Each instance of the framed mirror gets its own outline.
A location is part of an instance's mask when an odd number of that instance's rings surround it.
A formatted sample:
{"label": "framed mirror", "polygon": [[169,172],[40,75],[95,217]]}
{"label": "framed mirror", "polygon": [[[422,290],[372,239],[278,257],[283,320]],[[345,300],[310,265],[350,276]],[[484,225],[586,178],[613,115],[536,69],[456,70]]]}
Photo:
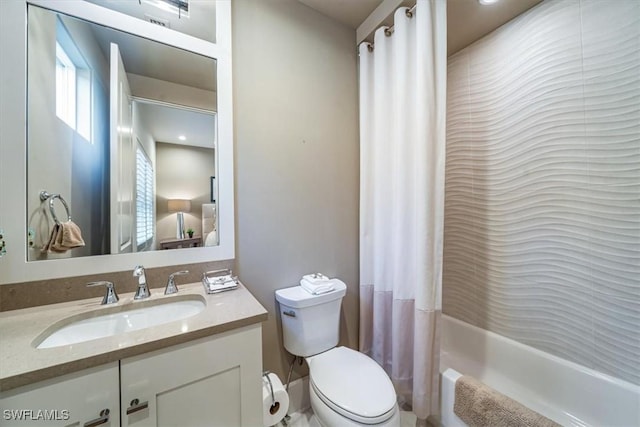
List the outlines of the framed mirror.
{"label": "framed mirror", "polygon": [[[11,78],[16,84],[3,95],[3,113],[12,98],[12,113],[0,118],[8,143],[1,146],[0,188],[4,196],[0,202],[0,223],[9,242],[7,256],[0,259],[0,284],[130,269],[138,263],[150,267],[229,259],[234,257],[233,171],[230,4],[226,1],[206,2],[215,5],[215,34],[207,40],[189,35],[185,29],[173,29],[110,9],[122,3],[108,0],[74,1],[31,0],[2,3],[2,24],[15,30],[16,40],[0,40],[8,65],[0,71],[2,79]],[[60,251],[49,251],[56,225],[68,222],[69,217],[81,232],[84,245],[63,244]],[[16,160],[16,153],[24,153],[24,161]]]}
{"label": "framed mirror", "polygon": [[[217,246],[217,206],[210,199],[210,177],[215,176],[216,114],[216,60],[171,46],[31,5],[28,9],[27,60],[27,200],[29,261],[207,246]],[[62,237],[71,225],[78,235],[75,240],[68,242]]]}

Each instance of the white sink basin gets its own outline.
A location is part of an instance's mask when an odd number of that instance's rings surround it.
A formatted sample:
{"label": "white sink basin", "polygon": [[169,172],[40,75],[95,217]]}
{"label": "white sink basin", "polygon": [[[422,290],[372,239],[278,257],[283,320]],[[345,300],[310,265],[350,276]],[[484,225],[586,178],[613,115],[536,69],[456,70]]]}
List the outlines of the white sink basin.
{"label": "white sink basin", "polygon": [[153,301],[129,304],[124,310],[120,307],[115,307],[111,310],[105,308],[105,313],[97,316],[90,313],[66,319],[49,328],[34,341],[35,348],[42,349],[63,346],[117,335],[184,319],[200,313],[205,307],[204,299],[182,299],[178,300],[166,299]]}

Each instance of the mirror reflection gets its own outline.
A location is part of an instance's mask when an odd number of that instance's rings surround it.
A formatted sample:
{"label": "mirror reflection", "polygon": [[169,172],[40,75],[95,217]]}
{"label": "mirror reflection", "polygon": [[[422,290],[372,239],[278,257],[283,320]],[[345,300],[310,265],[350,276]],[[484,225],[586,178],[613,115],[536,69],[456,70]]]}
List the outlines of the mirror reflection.
{"label": "mirror reflection", "polygon": [[217,245],[216,166],[216,65],[213,59],[87,22],[30,5],[28,9],[28,140],[27,144],[28,260],[37,260]]}
{"label": "mirror reflection", "polygon": [[216,16],[215,1],[204,0],[135,0],[131,1],[115,0],[87,0],[87,1],[140,19],[211,42],[216,43]]}

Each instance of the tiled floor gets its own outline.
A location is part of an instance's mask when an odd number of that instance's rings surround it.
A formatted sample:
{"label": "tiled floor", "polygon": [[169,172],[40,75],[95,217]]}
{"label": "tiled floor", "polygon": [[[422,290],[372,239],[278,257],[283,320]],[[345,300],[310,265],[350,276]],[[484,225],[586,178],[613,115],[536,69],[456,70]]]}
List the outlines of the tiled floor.
{"label": "tiled floor", "polygon": [[[289,427],[319,427],[312,418],[313,413],[311,409],[308,409],[307,411],[301,413],[299,412],[290,415],[290,419],[287,425]],[[405,411],[401,411],[401,427],[414,427],[416,424],[416,419],[415,415],[411,412]]]}

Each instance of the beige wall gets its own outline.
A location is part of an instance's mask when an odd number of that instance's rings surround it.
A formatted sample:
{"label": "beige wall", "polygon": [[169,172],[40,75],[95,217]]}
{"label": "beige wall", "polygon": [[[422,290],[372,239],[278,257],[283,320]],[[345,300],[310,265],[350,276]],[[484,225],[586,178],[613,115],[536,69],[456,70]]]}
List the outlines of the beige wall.
{"label": "beige wall", "polygon": [[184,213],[185,229],[192,228],[197,236],[202,236],[202,203],[211,203],[210,184],[210,177],[215,175],[214,149],[167,143],[156,142],[156,240],[159,242],[166,239],[174,239],[176,235],[176,227],[177,213],[169,213],[167,204],[169,199],[187,199],[191,201],[191,212]]}
{"label": "beige wall", "polygon": [[236,174],[236,196],[237,234],[236,267],[240,278],[269,312],[269,319],[263,326],[264,368],[278,373],[283,380],[289,357],[283,349],[274,293],[276,289],[296,285],[303,274],[316,271],[343,279],[349,288],[343,304],[342,342],[357,348],[358,334],[358,181],[359,174],[357,86],[355,31],[333,21],[294,0],[234,0],[233,5],[233,61]]}

